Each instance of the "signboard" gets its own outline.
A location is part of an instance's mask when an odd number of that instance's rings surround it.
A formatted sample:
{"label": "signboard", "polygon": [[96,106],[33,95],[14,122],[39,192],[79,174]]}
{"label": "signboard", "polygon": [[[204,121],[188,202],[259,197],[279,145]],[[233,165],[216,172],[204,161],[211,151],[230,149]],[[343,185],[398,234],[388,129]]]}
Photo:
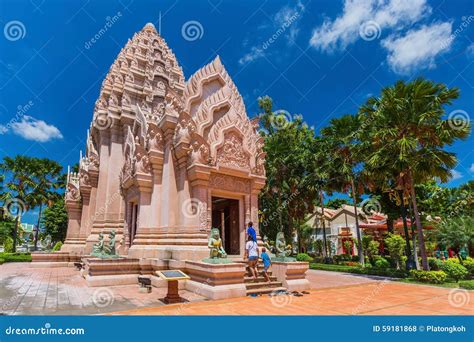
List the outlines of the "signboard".
{"label": "signboard", "polygon": [[161,271],[156,271],[156,274],[165,280],[169,281],[174,280],[183,280],[190,279],[190,277],[180,270],[165,270]]}

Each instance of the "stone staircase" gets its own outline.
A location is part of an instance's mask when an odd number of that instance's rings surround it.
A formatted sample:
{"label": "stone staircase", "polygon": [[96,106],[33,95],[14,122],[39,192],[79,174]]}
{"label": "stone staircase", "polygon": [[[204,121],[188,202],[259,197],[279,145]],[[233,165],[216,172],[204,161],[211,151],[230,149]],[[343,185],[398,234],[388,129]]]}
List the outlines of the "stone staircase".
{"label": "stone staircase", "polygon": [[274,291],[286,291],[286,288],[282,286],[282,282],[278,281],[276,277],[272,276],[271,267],[269,272],[268,272],[271,282],[267,282],[263,274],[263,264],[260,260],[257,267],[258,273],[258,277],[256,281],[251,275],[250,268],[246,267],[247,273],[244,278],[244,282],[246,286],[246,295],[255,295],[268,294]]}

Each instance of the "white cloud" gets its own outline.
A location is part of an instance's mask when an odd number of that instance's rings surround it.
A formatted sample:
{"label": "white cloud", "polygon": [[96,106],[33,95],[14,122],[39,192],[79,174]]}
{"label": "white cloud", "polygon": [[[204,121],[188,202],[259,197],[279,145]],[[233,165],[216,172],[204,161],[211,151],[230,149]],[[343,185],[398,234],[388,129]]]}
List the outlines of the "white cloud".
{"label": "white cloud", "polygon": [[469,170],[470,170],[471,173],[474,173],[474,163],[472,163]]}
{"label": "white cloud", "polygon": [[451,35],[452,27],[452,23],[435,23],[431,25],[423,25],[421,28],[408,31],[404,36],[398,36],[392,35],[382,41],[382,45],[388,52],[387,60],[389,65],[394,72],[401,74],[407,74],[418,68],[431,68],[435,67],[435,60],[438,55],[443,53],[449,51],[452,43]]}
{"label": "white cloud", "polygon": [[[299,0],[294,6],[283,6],[273,17],[273,25],[260,25],[259,30],[269,31],[268,38],[264,41],[251,47],[249,52],[243,55],[239,60],[239,64],[243,65],[264,57],[268,54],[268,48],[276,41],[282,37],[284,37],[289,45],[293,44],[300,30],[298,25],[302,15],[305,10],[303,3]],[[248,45],[248,38],[244,42],[244,47]],[[264,37],[264,34],[260,35]]]}
{"label": "white cloud", "polygon": [[30,116],[25,115],[20,122],[16,122],[10,125],[14,133],[26,139],[40,142],[44,142],[48,141],[52,139],[62,139],[63,137],[59,129],[52,125],[49,125],[45,122],[41,120],[38,120]]}
{"label": "white cloud", "polygon": [[427,5],[426,0],[367,0],[363,1],[359,0],[345,0],[343,12],[340,16],[333,20],[327,18],[320,27],[314,29],[310,42],[311,46],[325,52],[331,52],[344,49],[349,45],[361,38],[360,30],[369,22],[375,25],[377,38],[385,28],[390,28],[396,30],[402,29],[407,25],[415,23],[427,15],[431,14],[431,7]]}
{"label": "white cloud", "polygon": [[474,56],[474,43],[471,43],[466,49],[466,53],[468,57],[469,58],[473,58]]}
{"label": "white cloud", "polygon": [[250,52],[247,53],[239,59],[239,64],[246,64],[260,58],[265,56],[265,53],[263,49],[256,46],[253,46],[250,51]]}
{"label": "white cloud", "polygon": [[2,125],[0,125],[0,135],[3,134],[5,134],[8,130],[6,126]]}
{"label": "white cloud", "polygon": [[462,173],[458,171],[453,169],[452,171],[451,169],[451,173],[452,175],[451,180],[455,180],[463,178],[463,174]]}

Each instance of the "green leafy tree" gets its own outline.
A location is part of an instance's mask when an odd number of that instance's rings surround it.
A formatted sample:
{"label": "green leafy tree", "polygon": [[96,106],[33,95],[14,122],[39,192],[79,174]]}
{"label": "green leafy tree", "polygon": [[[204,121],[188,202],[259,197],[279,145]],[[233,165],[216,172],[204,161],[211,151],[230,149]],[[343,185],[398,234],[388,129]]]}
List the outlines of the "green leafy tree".
{"label": "green leafy tree", "polygon": [[16,252],[16,248],[18,237],[18,229],[20,222],[21,216],[34,204],[33,193],[36,187],[36,184],[32,176],[35,170],[35,166],[36,158],[18,155],[14,158],[4,157],[2,163],[0,163],[0,170],[3,176],[4,189],[2,191],[0,200],[4,200],[4,206],[7,210],[9,214],[15,217],[15,225],[13,231],[13,252]]}
{"label": "green leafy tree", "polygon": [[62,167],[58,162],[45,158],[43,159],[36,159],[34,162],[34,170],[32,175],[36,184],[36,186],[32,194],[32,206],[40,208],[39,209],[37,224],[37,229],[34,235],[34,250],[37,250],[37,244],[40,224],[44,206],[50,205],[61,196],[58,192],[58,189],[64,187],[64,178],[62,172]]}
{"label": "green leafy tree", "polygon": [[68,215],[65,206],[64,200],[61,198],[55,202],[51,206],[46,208],[42,217],[42,223],[45,229],[45,234],[50,235],[53,241],[64,241],[66,235],[68,220]]}
{"label": "green leafy tree", "polygon": [[321,130],[321,137],[325,143],[323,144],[327,150],[327,157],[331,164],[329,171],[330,175],[329,177],[330,181],[329,186],[332,190],[339,191],[351,194],[354,208],[355,225],[356,227],[359,261],[363,266],[364,260],[363,249],[359,224],[359,213],[357,207],[359,196],[363,191],[363,186],[360,169],[362,160],[359,148],[360,143],[358,133],[361,127],[361,122],[358,116],[350,115],[341,116],[343,117],[331,119],[330,125]]}
{"label": "green leafy tree", "polygon": [[9,237],[13,236],[13,232],[15,228],[15,220],[8,216],[5,216],[5,218],[0,220],[0,244],[3,244],[6,238]]}
{"label": "green leafy tree", "polygon": [[314,202],[317,195],[317,191],[312,170],[312,149],[314,145],[314,131],[305,124],[301,116],[290,116],[287,112],[283,113],[279,112],[274,113],[272,109],[272,100],[268,97],[259,98],[259,104],[263,112],[260,116],[260,123],[264,140],[264,150],[266,154],[265,162],[267,181],[265,186],[260,195],[263,217],[261,228],[262,232],[274,237],[278,231],[283,231],[288,238],[297,233],[300,251],[304,248],[302,222],[308,214],[314,212]]}
{"label": "green leafy tree", "polygon": [[451,218],[447,218],[442,221],[434,231],[433,234],[439,243],[447,248],[451,248],[456,254],[461,264],[463,263],[463,259],[460,254],[461,249],[473,243],[474,239],[474,218],[469,216],[463,216],[465,217]]}
{"label": "green leafy tree", "polygon": [[327,201],[326,206],[328,208],[334,209],[338,209],[342,207],[344,205],[351,205],[350,201],[348,199],[340,198],[335,198]]}
{"label": "green leafy tree", "polygon": [[384,241],[388,251],[391,258],[391,259],[395,262],[397,270],[398,268],[399,270],[402,263],[402,256],[404,255],[405,245],[405,241],[400,235],[392,234],[388,234]]}
{"label": "green leafy tree", "polygon": [[459,97],[459,90],[455,88],[448,88],[445,84],[435,83],[421,78],[410,82],[398,81],[395,85],[383,89],[380,97],[371,97],[359,112],[365,116],[363,122],[367,124],[364,130],[367,135],[365,141],[371,147],[365,150],[367,154],[366,163],[371,170],[373,174],[379,172],[392,178],[404,194],[410,195],[418,236],[418,242],[424,271],[429,269],[424,242],[420,212],[418,206],[415,186],[435,177],[445,182],[450,178],[453,167],[458,163],[454,153],[446,151],[445,147],[451,145],[458,140],[467,138],[470,132],[470,123],[460,124],[444,119],[446,105],[451,104],[453,100]]}

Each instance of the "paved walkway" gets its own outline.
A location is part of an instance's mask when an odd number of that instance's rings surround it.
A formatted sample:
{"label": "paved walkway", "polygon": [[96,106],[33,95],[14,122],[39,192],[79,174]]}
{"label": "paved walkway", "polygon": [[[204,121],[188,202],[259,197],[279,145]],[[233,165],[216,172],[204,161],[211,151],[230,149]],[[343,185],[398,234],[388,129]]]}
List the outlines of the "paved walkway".
{"label": "paved walkway", "polygon": [[[91,288],[87,286],[86,281],[74,267],[42,268],[30,267],[31,263],[6,263],[0,266],[0,312],[9,315],[91,315],[138,308],[155,307],[165,305],[157,299],[166,296],[167,289],[161,289],[153,288],[152,294],[140,293],[137,285]],[[206,299],[189,291],[180,291],[181,296],[191,301],[201,301]]]}
{"label": "paved walkway", "polygon": [[27,263],[9,263],[0,266],[0,308],[3,313],[21,315],[116,314],[139,315],[355,315],[474,315],[474,292],[447,289],[436,287],[407,284],[363,276],[311,270],[307,273],[313,289],[301,297],[283,295],[250,297],[211,301],[188,291],[180,291],[180,295],[188,299],[189,303],[165,306],[157,299],[164,297],[166,289],[154,289],[151,294],[139,293],[136,285],[101,288],[88,288],[85,281],[74,268],[33,268]]}

